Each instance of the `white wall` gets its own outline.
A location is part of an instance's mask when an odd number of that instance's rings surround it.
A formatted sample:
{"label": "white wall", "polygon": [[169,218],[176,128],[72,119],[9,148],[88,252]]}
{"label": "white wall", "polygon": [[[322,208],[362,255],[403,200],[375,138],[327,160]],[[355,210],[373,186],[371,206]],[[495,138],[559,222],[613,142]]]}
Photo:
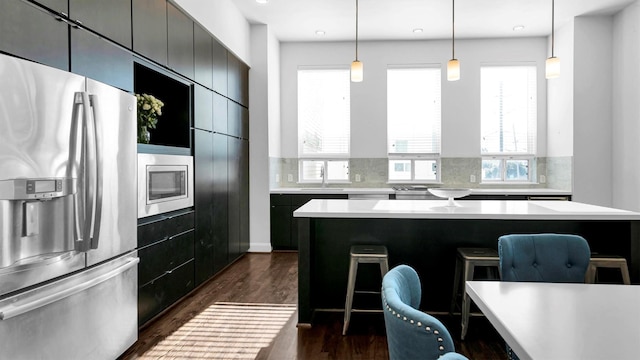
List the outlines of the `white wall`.
{"label": "white wall", "polygon": [[[461,80],[454,82],[446,81],[446,63],[451,55],[451,41],[380,41],[359,43],[359,59],[364,63],[364,82],[351,84],[351,158],[386,158],[386,70],[388,64],[439,64],[443,70],[442,85],[442,157],[471,157],[480,156],[480,81],[479,76],[481,63],[505,63],[527,61],[536,63],[538,67],[538,82],[544,83],[544,62],[546,58],[546,38],[463,40],[456,41],[456,57],[461,61]],[[282,157],[297,158],[297,70],[298,66],[321,65],[341,65],[348,66],[355,56],[355,44],[351,42],[281,43],[281,77]],[[539,156],[546,156],[546,86],[539,86],[538,100],[539,128],[539,140],[538,144]]]}
{"label": "white wall", "polygon": [[230,51],[251,67],[250,40],[250,27],[248,22],[233,3],[231,0],[171,0],[176,5],[189,14],[216,38]]}
{"label": "white wall", "polygon": [[612,170],[613,206],[634,211],[640,211],[640,37],[639,33],[640,25],[640,4],[636,2],[614,16],[613,35],[613,75],[612,118],[613,122],[612,131],[613,138],[612,151]]}
{"label": "white wall", "polygon": [[574,18],[574,59],[573,148],[573,168],[574,172],[573,193],[573,200],[603,206],[612,206],[612,200],[612,78],[612,56],[613,18],[609,16],[590,16]]}
{"label": "white wall", "polygon": [[[555,55],[560,59],[561,65],[561,74],[559,78],[553,79],[547,81],[547,102],[548,106],[547,110],[547,156],[552,157],[564,157],[573,155],[573,140],[574,98],[574,91],[573,87],[574,79],[574,22],[573,21],[560,28],[556,28],[555,35]],[[551,56],[549,40],[549,44],[546,57]]]}

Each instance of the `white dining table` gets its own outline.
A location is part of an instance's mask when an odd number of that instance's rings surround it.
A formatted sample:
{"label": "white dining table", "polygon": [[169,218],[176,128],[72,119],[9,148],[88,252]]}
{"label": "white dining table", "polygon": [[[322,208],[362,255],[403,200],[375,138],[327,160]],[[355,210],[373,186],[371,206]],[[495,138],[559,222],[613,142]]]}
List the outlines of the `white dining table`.
{"label": "white dining table", "polygon": [[636,285],[546,283],[485,281],[467,281],[466,291],[472,299],[521,360],[571,360],[640,359],[640,286]]}

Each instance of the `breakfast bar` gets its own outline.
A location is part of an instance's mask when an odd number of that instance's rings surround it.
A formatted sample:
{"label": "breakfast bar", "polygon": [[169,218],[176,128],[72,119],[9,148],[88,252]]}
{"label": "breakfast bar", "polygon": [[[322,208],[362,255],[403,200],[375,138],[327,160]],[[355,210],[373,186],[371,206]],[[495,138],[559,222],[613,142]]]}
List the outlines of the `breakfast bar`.
{"label": "breakfast bar", "polygon": [[[298,324],[312,324],[315,311],[342,311],[344,307],[349,261],[349,250],[352,245],[367,244],[387,246],[389,256],[389,267],[404,264],[414,267],[420,276],[423,290],[422,310],[443,314],[448,310],[453,282],[456,249],[460,247],[484,247],[496,249],[498,236],[516,233],[569,233],[583,236],[588,242],[592,252],[624,256],[628,261],[632,284],[640,281],[640,213],[568,201],[513,201],[479,200],[455,201],[452,206],[445,200],[335,200],[321,199],[309,201],[294,212],[298,222],[299,268],[298,279]],[[380,274],[378,269],[363,267],[358,272],[358,285],[371,288],[379,287]],[[378,299],[371,299],[367,305],[375,306]]]}

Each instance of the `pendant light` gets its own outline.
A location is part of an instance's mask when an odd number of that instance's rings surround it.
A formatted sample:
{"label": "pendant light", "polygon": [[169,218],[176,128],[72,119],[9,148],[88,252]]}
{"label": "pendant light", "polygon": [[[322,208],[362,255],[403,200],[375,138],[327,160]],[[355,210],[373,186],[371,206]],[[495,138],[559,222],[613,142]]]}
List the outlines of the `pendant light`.
{"label": "pendant light", "polygon": [[351,82],[363,82],[363,64],[358,59],[358,0],[356,0],[356,29],[355,52],[355,60],[351,64]]}
{"label": "pendant light", "polygon": [[447,81],[456,81],[460,79],[460,65],[459,61],[455,57],[455,0],[452,0],[452,58],[448,61],[447,68]]}
{"label": "pendant light", "polygon": [[555,57],[554,53],[555,39],[554,29],[555,15],[555,0],[552,0],[552,20],[551,43],[551,56],[546,61],[546,66],[545,77],[548,79],[558,78],[560,75],[560,58]]}

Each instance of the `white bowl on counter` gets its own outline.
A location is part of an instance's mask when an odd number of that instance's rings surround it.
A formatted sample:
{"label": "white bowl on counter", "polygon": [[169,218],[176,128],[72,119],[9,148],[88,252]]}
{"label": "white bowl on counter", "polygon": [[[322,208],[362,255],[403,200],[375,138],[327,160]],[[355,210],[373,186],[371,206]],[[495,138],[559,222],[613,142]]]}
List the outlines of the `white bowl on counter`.
{"label": "white bowl on counter", "polygon": [[471,189],[457,188],[429,188],[428,191],[435,196],[442,198],[448,198],[448,206],[456,206],[453,200],[456,198],[459,198],[467,196],[471,193]]}

